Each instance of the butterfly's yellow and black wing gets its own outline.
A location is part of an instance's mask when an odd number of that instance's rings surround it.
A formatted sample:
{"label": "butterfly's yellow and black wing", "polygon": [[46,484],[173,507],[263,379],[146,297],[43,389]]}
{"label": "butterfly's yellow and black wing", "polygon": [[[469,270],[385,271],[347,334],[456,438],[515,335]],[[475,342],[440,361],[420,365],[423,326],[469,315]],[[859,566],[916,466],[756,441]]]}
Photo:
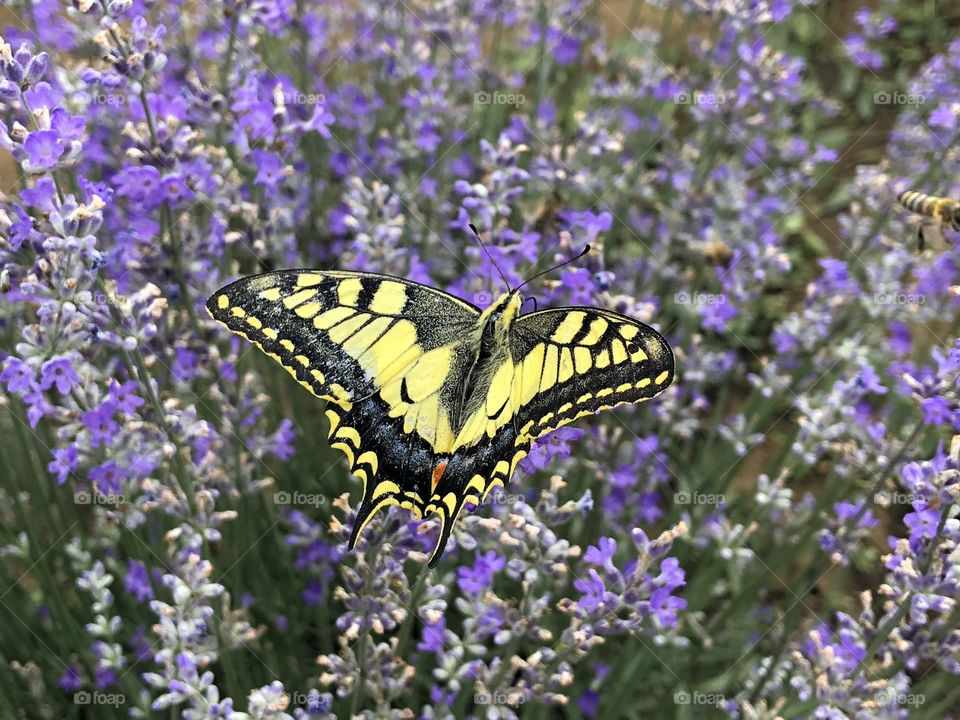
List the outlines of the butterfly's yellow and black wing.
{"label": "butterfly's yellow and black wing", "polygon": [[555,310],[545,310],[520,317],[515,324],[511,342],[512,353],[519,368],[520,379],[517,388],[516,422],[519,440],[534,440],[581,417],[626,404],[638,403],[656,396],[670,385],[674,379],[675,363],[673,352],[666,340],[653,328],[616,312],[590,307],[569,307]]}
{"label": "butterfly's yellow and black wing", "polygon": [[521,315],[512,325],[510,336],[510,358],[492,371],[494,377],[484,402],[464,423],[455,442],[456,449],[432,498],[430,510],[444,502],[451,521],[443,524],[439,546],[441,550],[464,503],[480,504],[494,487],[503,487],[536,439],[583,416],[628,403],[637,403],[655,396],[672,384],[675,366],[673,352],[666,340],[650,327],[615,312],[589,307],[570,307]]}
{"label": "butterfly's yellow and black wing", "polygon": [[351,471],[364,482],[363,496],[350,540],[351,549],[370,518],[384,506],[399,504],[422,516],[435,486],[436,468],[451,451],[455,437],[450,424],[451,406],[459,401],[458,379],[476,351],[468,342],[480,312],[476,307],[430,287],[391,276],[341,271],[285,270],[243,278],[213,293],[206,305],[213,318],[261,348],[313,394],[328,401],[331,445],[347,455]]}

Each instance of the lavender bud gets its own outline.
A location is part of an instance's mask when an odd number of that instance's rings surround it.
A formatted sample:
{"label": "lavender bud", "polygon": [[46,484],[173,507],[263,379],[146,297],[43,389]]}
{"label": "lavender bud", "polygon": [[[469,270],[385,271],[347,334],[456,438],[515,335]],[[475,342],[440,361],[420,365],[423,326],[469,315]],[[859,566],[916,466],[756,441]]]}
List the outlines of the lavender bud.
{"label": "lavender bud", "polygon": [[15,60],[8,60],[3,63],[2,68],[3,75],[10,81],[18,85],[22,84],[24,77],[24,69],[22,65]]}
{"label": "lavender bud", "polygon": [[132,5],[132,0],[111,0],[107,6],[107,13],[112,17],[119,17],[129,10]]}
{"label": "lavender bud", "polygon": [[48,67],[48,53],[42,52],[32,58],[26,67],[25,76],[25,82],[30,85],[36,84],[45,77]]}
{"label": "lavender bud", "polygon": [[24,67],[30,62],[33,57],[32,48],[26,43],[22,43],[14,54],[14,60],[23,67]]}
{"label": "lavender bud", "polygon": [[18,98],[19,94],[19,89],[17,85],[7,80],[0,80],[0,98],[7,100],[14,100]]}

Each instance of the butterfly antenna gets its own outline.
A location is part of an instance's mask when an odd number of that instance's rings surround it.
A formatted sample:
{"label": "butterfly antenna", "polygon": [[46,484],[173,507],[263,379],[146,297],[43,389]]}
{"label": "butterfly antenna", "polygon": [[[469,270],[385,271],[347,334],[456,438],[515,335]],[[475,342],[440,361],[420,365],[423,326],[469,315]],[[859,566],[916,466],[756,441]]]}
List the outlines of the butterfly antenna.
{"label": "butterfly antenna", "polygon": [[564,261],[556,265],[539,272],[527,279],[515,289],[518,290],[537,278],[570,264],[575,262],[590,252],[591,248],[591,244],[587,244],[579,254]]}
{"label": "butterfly antenna", "polygon": [[501,269],[493,257],[483,240],[478,230],[474,224],[470,223],[469,226],[474,233],[484,251],[496,269],[505,284],[509,293],[512,291],[510,285]]}

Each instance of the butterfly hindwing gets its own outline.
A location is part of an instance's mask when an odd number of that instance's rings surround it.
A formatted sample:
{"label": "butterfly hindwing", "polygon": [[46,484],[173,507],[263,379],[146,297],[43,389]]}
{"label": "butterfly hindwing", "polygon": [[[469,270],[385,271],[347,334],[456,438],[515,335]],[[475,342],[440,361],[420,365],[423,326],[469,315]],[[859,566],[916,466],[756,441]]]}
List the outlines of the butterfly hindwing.
{"label": "butterfly hindwing", "polygon": [[314,395],[329,401],[330,442],[347,456],[352,472],[364,481],[364,490],[351,540],[351,547],[368,520],[379,508],[396,503],[422,514],[432,490],[431,477],[439,457],[449,451],[454,438],[448,420],[454,387],[447,382],[465,363],[471,352],[465,340],[480,314],[475,307],[432,288],[390,276],[338,271],[288,270],[247,277],[223,288],[208,299],[207,309],[216,320],[251,341],[280,364]]}
{"label": "butterfly hindwing", "polygon": [[513,328],[510,345],[520,379],[514,383],[512,403],[515,409],[512,421],[517,430],[517,441],[533,440],[580,417],[628,403],[637,403],[655,396],[672,384],[675,367],[673,353],[667,342],[653,329],[628,317],[611,311],[587,307],[569,307],[537,312],[518,318]]}

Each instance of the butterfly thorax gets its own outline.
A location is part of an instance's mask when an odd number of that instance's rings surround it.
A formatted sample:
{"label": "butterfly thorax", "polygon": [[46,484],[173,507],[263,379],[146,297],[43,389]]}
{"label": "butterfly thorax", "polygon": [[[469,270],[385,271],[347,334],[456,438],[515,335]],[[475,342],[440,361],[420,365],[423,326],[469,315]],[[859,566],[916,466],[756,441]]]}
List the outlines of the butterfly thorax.
{"label": "butterfly thorax", "polygon": [[479,335],[481,344],[481,353],[494,354],[497,349],[508,349],[510,329],[519,312],[522,303],[518,291],[512,291],[501,296],[484,311],[480,316],[477,323],[477,331]]}
{"label": "butterfly thorax", "polygon": [[478,412],[487,399],[490,386],[494,382],[496,370],[511,360],[510,345],[510,334],[512,325],[519,313],[522,302],[518,292],[512,291],[501,296],[481,314],[471,335],[470,343],[476,350],[470,369],[464,376],[459,407],[454,408],[451,424],[455,431],[461,430],[466,420]]}

